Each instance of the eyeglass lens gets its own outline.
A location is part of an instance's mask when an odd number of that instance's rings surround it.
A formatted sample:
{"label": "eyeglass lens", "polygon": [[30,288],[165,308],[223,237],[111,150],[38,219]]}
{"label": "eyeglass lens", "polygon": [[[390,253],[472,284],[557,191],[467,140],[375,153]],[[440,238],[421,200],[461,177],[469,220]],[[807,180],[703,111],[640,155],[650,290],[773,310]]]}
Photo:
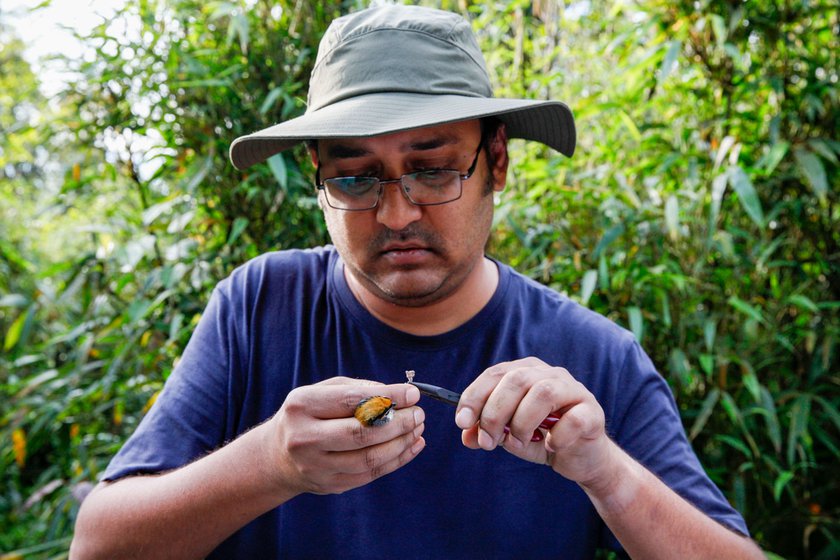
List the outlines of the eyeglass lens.
{"label": "eyeglass lens", "polygon": [[366,209],[375,207],[385,183],[394,182],[400,183],[404,192],[412,203],[420,205],[430,205],[446,203],[459,198],[461,194],[461,176],[457,170],[434,170],[417,172],[404,175],[399,179],[391,181],[381,181],[374,177],[340,177],[323,180],[328,203],[335,208],[344,209]]}

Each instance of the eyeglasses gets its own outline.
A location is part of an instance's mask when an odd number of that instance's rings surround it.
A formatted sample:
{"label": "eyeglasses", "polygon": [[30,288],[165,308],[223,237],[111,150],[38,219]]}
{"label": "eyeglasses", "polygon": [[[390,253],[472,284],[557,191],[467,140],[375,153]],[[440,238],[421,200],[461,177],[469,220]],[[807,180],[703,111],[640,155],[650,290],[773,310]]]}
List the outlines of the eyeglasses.
{"label": "eyeglasses", "polygon": [[337,177],[320,180],[320,164],[316,170],[316,187],[325,192],[327,203],[331,208],[348,211],[360,211],[373,209],[378,205],[384,190],[384,185],[390,183],[399,183],[407,199],[414,205],[425,206],[439,205],[455,201],[462,196],[463,182],[469,179],[474,173],[483,144],[483,138],[477,148],[473,162],[465,174],[461,174],[459,170],[445,169],[428,169],[405,174],[397,179],[382,180],[376,177],[357,176]]}

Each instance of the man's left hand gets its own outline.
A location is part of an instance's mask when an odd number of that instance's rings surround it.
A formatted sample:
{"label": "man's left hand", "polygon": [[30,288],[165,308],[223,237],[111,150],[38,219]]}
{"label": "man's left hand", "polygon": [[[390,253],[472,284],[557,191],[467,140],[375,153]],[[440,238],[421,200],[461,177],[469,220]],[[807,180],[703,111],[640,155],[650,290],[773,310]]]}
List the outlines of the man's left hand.
{"label": "man's left hand", "polygon": [[[456,424],[463,430],[462,439],[466,446],[475,449],[491,450],[500,445],[513,455],[532,462],[547,464],[563,476],[585,486],[607,482],[610,478],[610,464],[616,457],[614,443],[606,436],[604,411],[592,394],[564,368],[551,366],[536,358],[530,357],[493,366],[484,371],[462,394],[456,413]],[[535,429],[551,413],[560,418],[545,434],[544,441],[531,441]]]}

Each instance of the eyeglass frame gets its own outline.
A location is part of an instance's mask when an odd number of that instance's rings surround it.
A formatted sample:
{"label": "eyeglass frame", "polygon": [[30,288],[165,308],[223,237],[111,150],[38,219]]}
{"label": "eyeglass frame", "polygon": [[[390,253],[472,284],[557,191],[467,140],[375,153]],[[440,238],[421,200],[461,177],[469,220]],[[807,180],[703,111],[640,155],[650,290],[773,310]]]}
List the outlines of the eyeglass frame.
{"label": "eyeglass frame", "polygon": [[[326,203],[333,209],[351,212],[372,210],[378,207],[384,191],[384,185],[391,183],[400,183],[402,193],[411,204],[417,206],[436,206],[451,203],[461,198],[463,194],[463,182],[471,178],[476,170],[481,151],[484,146],[484,140],[483,135],[475,152],[474,160],[464,175],[458,169],[437,168],[429,169],[402,174],[399,178],[383,180],[377,177],[351,176],[330,177],[322,181],[320,177],[320,160],[316,167],[315,178],[317,190],[324,191]],[[458,173],[459,183],[459,192],[457,197],[441,202],[420,203],[413,201],[403,180],[407,176],[438,171],[452,171]],[[378,190],[376,199],[373,205],[365,208],[340,208],[332,205],[326,189],[325,181],[343,178],[357,178],[376,179],[378,183]]]}

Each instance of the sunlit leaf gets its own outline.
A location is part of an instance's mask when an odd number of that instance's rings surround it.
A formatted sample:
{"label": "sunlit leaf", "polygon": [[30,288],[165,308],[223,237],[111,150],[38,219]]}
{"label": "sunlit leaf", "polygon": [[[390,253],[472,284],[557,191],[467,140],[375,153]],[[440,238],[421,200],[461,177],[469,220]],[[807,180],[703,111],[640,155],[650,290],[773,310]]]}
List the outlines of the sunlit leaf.
{"label": "sunlit leaf", "polygon": [[665,220],[668,233],[672,241],[676,241],[679,236],[679,203],[675,194],[668,197],[665,206]]}
{"label": "sunlit leaf", "polygon": [[192,220],[195,215],[195,210],[189,210],[189,211],[176,215],[170,222],[167,228],[167,233],[172,234],[182,232]]}
{"label": "sunlit leaf", "polygon": [[644,322],[642,312],[640,308],[633,306],[627,308],[628,317],[630,328],[636,339],[640,342],[642,341],[644,334]]}
{"label": "sunlit leaf", "polygon": [[11,324],[5,335],[4,346],[4,350],[7,352],[14,348],[23,337],[27,323],[31,320],[34,313],[34,307],[30,306],[26,311],[20,313],[18,317]]}
{"label": "sunlit leaf", "polygon": [[776,502],[779,502],[781,498],[781,494],[784,489],[793,478],[795,473],[788,471],[782,471],[777,478],[774,483],[773,490],[773,495]]}
{"label": "sunlit leaf", "polygon": [[598,272],[594,270],[587,270],[585,273],[581,281],[581,287],[580,300],[583,305],[587,305],[588,302],[596,286],[598,276]]}
{"label": "sunlit leaf", "polygon": [[724,137],[719,146],[715,155],[715,159],[713,172],[716,172],[721,166],[727,155],[736,142],[736,140],[732,135]]}
{"label": "sunlit leaf", "polygon": [[706,350],[710,352],[714,349],[714,345],[717,331],[717,325],[716,321],[711,318],[707,318],[704,323],[704,341]]}

